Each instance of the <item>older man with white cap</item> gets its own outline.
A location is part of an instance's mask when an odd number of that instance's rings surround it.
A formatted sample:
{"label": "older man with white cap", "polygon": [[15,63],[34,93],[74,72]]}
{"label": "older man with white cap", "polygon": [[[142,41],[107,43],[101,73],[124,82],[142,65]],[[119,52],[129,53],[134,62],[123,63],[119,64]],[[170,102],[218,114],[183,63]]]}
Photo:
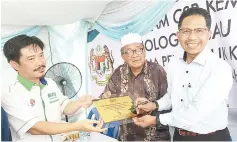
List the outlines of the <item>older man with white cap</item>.
{"label": "older man with white cap", "polygon": [[[146,54],[145,49],[142,43],[142,39],[140,35],[135,33],[129,33],[121,38],[121,55],[125,63],[121,65],[115,70],[106,87],[105,88],[104,93],[99,97],[103,98],[107,98],[128,95],[132,98],[133,101],[136,101],[137,98],[144,97],[153,102],[155,102],[165,94],[167,89],[167,84],[166,73],[162,67],[159,64],[147,61],[145,60]],[[125,123],[121,126],[120,133],[120,140],[125,141],[151,141],[166,140],[170,140],[170,136],[169,131],[167,126],[159,125],[161,126],[154,125],[147,128],[144,128],[137,126],[133,123]]]}

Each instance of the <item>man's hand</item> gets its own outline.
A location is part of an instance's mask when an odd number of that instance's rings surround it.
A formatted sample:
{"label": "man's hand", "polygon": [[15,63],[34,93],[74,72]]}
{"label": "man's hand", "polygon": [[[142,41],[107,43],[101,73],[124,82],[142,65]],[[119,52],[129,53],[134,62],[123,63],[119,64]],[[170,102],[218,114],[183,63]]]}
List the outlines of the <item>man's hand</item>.
{"label": "man's hand", "polygon": [[110,91],[105,91],[107,92],[104,92],[102,96],[101,97],[101,98],[106,99],[106,98],[110,98],[112,95]]}
{"label": "man's hand", "polygon": [[72,101],[69,103],[67,105],[64,109],[64,114],[67,115],[71,115],[78,111],[81,107],[86,108],[90,107],[92,104],[92,100],[97,99],[93,96],[88,95],[84,95],[80,97],[79,98],[79,99],[75,101]]}
{"label": "man's hand", "polygon": [[87,95],[84,95],[80,97],[79,98],[78,100],[81,107],[87,108],[91,106],[92,104],[92,100],[96,99],[95,98],[94,96],[89,95],[85,94]]}
{"label": "man's hand", "polygon": [[[34,124],[34,125],[27,131],[33,135],[52,135],[66,133],[74,131],[78,131],[95,132],[103,132],[107,130],[108,129],[104,128],[102,130],[103,123],[102,121],[90,120],[86,120],[88,119],[73,123],[62,123],[43,121],[39,121]],[[94,128],[93,124],[97,124]]]}
{"label": "man's hand", "polygon": [[150,112],[156,109],[156,104],[152,102],[151,103],[148,99],[144,98],[138,98],[135,100],[136,110],[139,115],[139,112],[141,112],[141,110],[146,112]]}
{"label": "man's hand", "polygon": [[133,120],[135,124],[144,128],[154,124],[156,124],[156,116],[147,115],[143,116],[138,118],[138,117],[133,118]]}
{"label": "man's hand", "polygon": [[[76,123],[78,126],[78,130],[89,132],[103,132],[107,130],[107,128],[103,128],[102,130],[103,122],[104,121],[90,120],[89,120],[85,119],[87,120],[83,120],[81,121]],[[97,124],[94,128],[93,124]]]}

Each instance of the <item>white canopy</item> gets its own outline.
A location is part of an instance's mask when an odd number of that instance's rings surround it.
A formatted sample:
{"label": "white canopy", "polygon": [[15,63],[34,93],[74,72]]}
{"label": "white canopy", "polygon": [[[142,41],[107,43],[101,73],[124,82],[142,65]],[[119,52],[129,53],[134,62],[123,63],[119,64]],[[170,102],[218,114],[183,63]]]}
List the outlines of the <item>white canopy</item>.
{"label": "white canopy", "polygon": [[72,1],[64,0],[2,0],[1,5],[1,14],[2,20],[1,18],[2,25],[59,25],[70,24],[82,19],[90,20],[91,21],[95,21],[100,15],[106,6],[111,0],[102,1],[80,0],[70,0]]}

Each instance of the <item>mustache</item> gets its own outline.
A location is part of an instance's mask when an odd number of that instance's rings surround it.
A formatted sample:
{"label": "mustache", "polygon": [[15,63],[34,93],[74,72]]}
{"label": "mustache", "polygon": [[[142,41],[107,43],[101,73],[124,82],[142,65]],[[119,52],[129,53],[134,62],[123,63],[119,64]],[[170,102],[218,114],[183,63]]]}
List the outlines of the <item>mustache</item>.
{"label": "mustache", "polygon": [[40,66],[32,71],[35,71],[33,72],[40,70],[41,68],[45,68],[47,66],[44,65],[42,65]]}

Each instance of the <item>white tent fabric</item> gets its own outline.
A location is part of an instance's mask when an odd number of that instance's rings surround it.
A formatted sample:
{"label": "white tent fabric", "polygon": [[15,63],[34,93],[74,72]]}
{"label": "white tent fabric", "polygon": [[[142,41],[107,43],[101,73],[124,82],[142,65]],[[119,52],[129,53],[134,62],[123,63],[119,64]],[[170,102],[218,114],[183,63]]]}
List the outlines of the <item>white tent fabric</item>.
{"label": "white tent fabric", "polygon": [[103,10],[110,1],[108,0],[104,1],[76,0],[71,1],[65,0],[10,0],[1,0],[2,15],[1,13],[2,18],[1,19],[2,25],[57,25],[70,24],[80,20],[85,19],[94,22],[100,15]]}
{"label": "white tent fabric", "polygon": [[[120,1],[100,1],[96,2],[92,1],[80,1],[82,0],[68,1],[64,0],[60,1],[52,0],[52,1],[20,0],[16,1],[12,0],[2,0],[2,23],[1,30],[3,31],[1,35],[4,39],[1,43],[2,47],[6,41],[10,38],[19,34],[25,34],[29,33],[29,28],[36,25],[41,26],[46,25],[50,32],[56,33],[65,40],[72,40],[78,33],[80,28],[78,22],[86,20],[89,23],[88,26],[96,20],[97,21],[105,24],[111,26],[120,26],[126,24],[127,22],[134,23],[133,19],[141,13],[147,9],[151,8],[158,1],[152,0],[144,0],[138,1],[134,0]],[[36,33],[37,35],[37,30],[32,33]],[[24,32],[24,29],[28,31]]]}
{"label": "white tent fabric", "polygon": [[[77,23],[78,21],[85,20],[92,23],[96,20],[109,25],[113,26],[120,25],[129,21],[132,21],[134,17],[138,15],[146,9],[150,8],[157,1],[151,0],[142,0],[138,1],[134,0],[120,1],[87,1],[77,0],[71,1],[63,0],[59,1],[53,0],[49,1],[43,0],[30,0],[32,1],[24,0],[3,0],[1,5],[2,9],[2,14],[1,12],[2,20],[1,18],[2,23],[1,28],[2,32],[0,36],[5,37],[12,34],[15,34],[19,31],[23,31],[24,29],[28,29],[32,26],[39,25],[44,25],[48,26],[51,31],[58,32],[64,39],[73,37],[77,30],[75,27],[78,28]],[[64,30],[68,28],[70,30]],[[74,32],[70,31],[74,30]]]}
{"label": "white tent fabric", "polygon": [[[103,17],[107,17],[108,21],[104,20],[100,20],[101,15],[98,20],[94,23],[93,28],[105,35],[114,39],[118,40],[124,35],[131,32],[135,32],[140,34],[143,35],[153,29],[157,24],[165,15],[170,8],[174,5],[175,1],[173,0],[164,1],[162,0],[155,1],[147,0],[147,2],[144,1],[140,2],[135,1],[127,2],[124,5],[120,6],[121,3],[110,12],[106,12],[105,16]],[[116,17],[123,17],[126,19],[124,20],[118,18]],[[113,19],[117,19],[112,22],[110,21]],[[109,5],[108,7],[105,8],[109,8]],[[115,17],[117,18],[112,18]]]}
{"label": "white tent fabric", "polygon": [[152,6],[153,2],[154,3],[156,2],[153,0],[148,0],[138,1],[130,0],[128,1],[115,1],[110,3],[106,6],[104,10],[98,18],[97,21],[102,22],[105,24],[113,26],[120,25],[126,23],[132,19],[140,13],[144,11],[146,9]]}
{"label": "white tent fabric", "polygon": [[2,10],[1,18],[2,25],[15,25],[19,28],[19,25],[60,25],[71,24],[78,21],[83,19],[91,22],[100,21],[106,24],[113,24],[118,25],[124,23],[131,20],[137,15],[146,9],[152,6],[153,3],[157,2],[157,0],[138,0],[140,1],[133,0],[113,1],[109,0],[103,1],[95,1],[73,0],[74,1],[60,0],[61,1],[53,0],[48,1],[46,0],[2,0],[1,4]]}

